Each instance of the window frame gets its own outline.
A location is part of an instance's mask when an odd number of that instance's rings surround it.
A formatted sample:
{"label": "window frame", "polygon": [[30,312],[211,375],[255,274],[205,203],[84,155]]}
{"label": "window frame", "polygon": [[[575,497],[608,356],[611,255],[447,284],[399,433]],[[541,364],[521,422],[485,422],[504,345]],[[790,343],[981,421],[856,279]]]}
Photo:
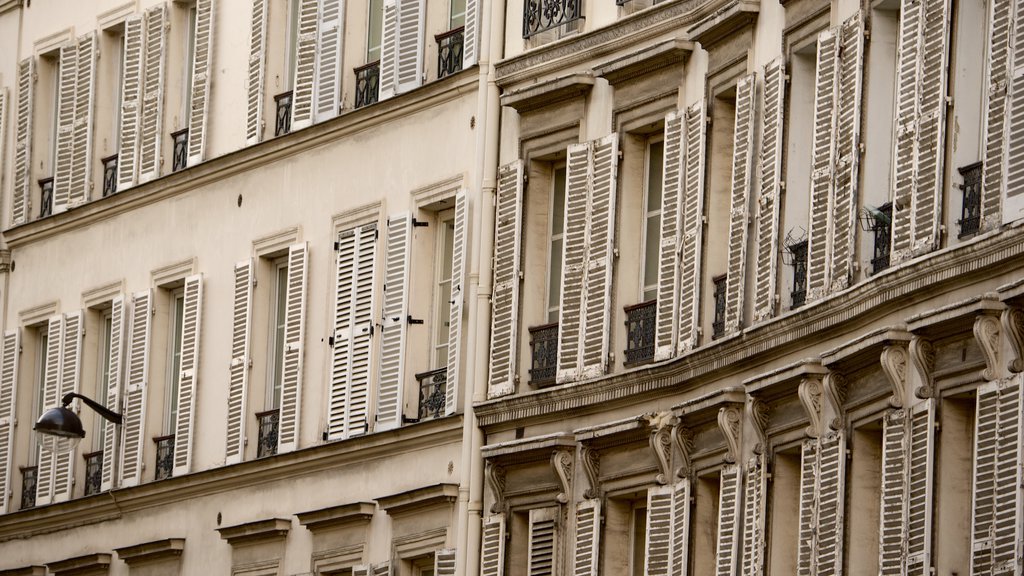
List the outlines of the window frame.
{"label": "window frame", "polygon": [[165,397],[163,435],[174,435],[176,430],[180,389],[180,363],[182,354],[184,311],[184,286],[168,291],[170,307],[167,321],[168,337],[166,349],[165,382]]}
{"label": "window frame", "polygon": [[[548,219],[546,245],[547,258],[545,264],[546,271],[545,310],[545,323],[558,323],[561,312],[561,278],[564,267],[564,235],[565,207],[568,178],[566,159],[562,159],[552,163],[550,168],[551,180],[550,189],[548,193]],[[555,202],[558,195],[559,172],[563,173],[561,191],[562,212],[561,231],[554,233],[556,208]],[[559,244],[558,274],[553,274],[553,262],[556,240]],[[557,305],[552,306],[551,299],[553,289],[558,296]],[[557,290],[552,284],[558,282]]]}
{"label": "window frame", "polygon": [[[273,280],[271,287],[270,301],[271,305],[268,316],[267,367],[264,406],[264,411],[280,409],[280,393],[283,377],[284,331],[286,318],[288,271],[287,255],[272,260],[271,265]],[[283,368],[279,376],[277,368]]]}
{"label": "window frame", "polygon": [[[116,412],[120,412],[119,407],[112,407],[107,404],[108,398],[107,384],[109,380],[109,371],[110,357],[112,350],[112,310],[108,308],[99,312],[99,338],[97,350],[97,375],[94,398],[103,406]],[[102,451],[104,447],[104,441],[107,425],[114,426],[104,418],[93,417],[93,438],[92,447],[93,451]]]}
{"label": "window frame", "polygon": [[[452,272],[451,267],[454,255],[455,219],[454,207],[436,213],[437,231],[434,250],[434,271],[432,277],[434,296],[432,309],[434,316],[430,338],[430,359],[429,366],[434,370],[446,367],[449,347],[451,299]],[[443,278],[446,261],[449,265],[447,279]],[[448,314],[441,312],[447,303]],[[442,348],[445,352],[443,356],[438,355]]]}
{"label": "window frame", "polygon": [[[640,239],[641,246],[640,253],[642,257],[640,263],[639,286],[640,302],[646,302],[655,299],[658,291],[659,281],[656,275],[654,285],[648,285],[646,281],[648,252],[651,248],[647,242],[649,228],[652,219],[656,217],[660,238],[660,231],[662,212],[662,205],[657,206],[653,211],[650,205],[651,195],[651,151],[653,146],[661,145],[661,155],[660,166],[662,173],[659,177],[659,183],[663,188],[664,152],[664,137],[662,132],[649,137],[645,143],[645,151],[643,181],[642,228]],[[655,254],[655,270],[658,271],[658,257],[660,253],[660,245],[654,246]],[[648,290],[653,292],[651,297],[647,298]],[[660,199],[663,193],[663,189],[658,193]]]}

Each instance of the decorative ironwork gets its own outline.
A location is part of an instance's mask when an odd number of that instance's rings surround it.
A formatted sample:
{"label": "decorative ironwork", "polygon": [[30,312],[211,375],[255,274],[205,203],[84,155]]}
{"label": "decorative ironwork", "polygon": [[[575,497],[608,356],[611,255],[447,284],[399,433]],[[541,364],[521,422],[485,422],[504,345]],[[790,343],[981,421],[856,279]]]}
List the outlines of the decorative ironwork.
{"label": "decorative ironwork", "polygon": [[259,430],[258,435],[257,458],[261,458],[277,454],[278,440],[279,418],[279,409],[273,409],[256,414]]}
{"label": "decorative ironwork", "polygon": [[40,212],[39,217],[42,218],[52,215],[53,203],[53,189],[54,177],[38,180],[38,182],[40,189]]}
{"label": "decorative ironwork", "polygon": [[976,234],[980,230],[981,216],[981,199],[982,161],[958,169],[963,179],[962,189],[963,193],[962,215],[959,221],[959,233],[958,238],[962,239]]}
{"label": "decorative ironwork", "polygon": [[581,16],[581,6],[582,0],[526,0],[524,5],[523,22],[523,38],[528,38],[541,32],[578,20]]}
{"label": "decorative ironwork", "polygon": [[380,63],[379,60],[355,69],[356,81],[355,108],[359,108],[376,103],[379,97],[379,87]]}
{"label": "decorative ironwork", "polygon": [[187,167],[188,147],[188,129],[187,128],[171,133],[173,141],[172,172],[178,171]]}
{"label": "decorative ironwork", "polygon": [[531,352],[531,367],[529,371],[531,384],[538,385],[553,383],[555,379],[557,364],[558,332],[558,322],[529,328]]}
{"label": "decorative ironwork", "polygon": [[879,207],[875,216],[875,223],[873,227],[874,237],[874,254],[871,261],[873,273],[877,273],[889,267],[890,263],[891,231],[892,207],[891,201]]}
{"label": "decorative ironwork", "polygon": [[724,334],[725,324],[726,298],[726,285],[727,275],[723,275],[713,279],[714,289],[714,318],[712,326],[712,338],[718,338]]}
{"label": "decorative ironwork", "polygon": [[791,295],[792,308],[796,308],[804,304],[806,299],[807,261],[808,244],[807,239],[787,246],[791,259],[791,264],[793,267],[793,281]]}
{"label": "decorative ironwork", "polygon": [[625,352],[625,365],[635,365],[652,359],[654,355],[656,314],[656,299],[625,307],[627,335],[627,345]]}
{"label": "decorative ironwork", "polygon": [[463,66],[464,34],[464,27],[459,27],[450,31],[435,36],[438,46],[438,78],[442,78],[462,70]]}
{"label": "decorative ironwork", "polygon": [[293,97],[293,91],[288,91],[274,97],[276,105],[275,128],[275,136],[279,136],[290,133],[291,123],[291,116]]}
{"label": "decorative ironwork", "polygon": [[173,469],[174,443],[174,434],[155,438],[153,439],[156,444],[156,457],[155,480],[160,480],[172,477]]}
{"label": "decorative ironwork", "polygon": [[21,468],[22,480],[22,493],[20,509],[24,509],[33,508],[36,503],[37,467],[33,466]]}
{"label": "decorative ironwork", "polygon": [[85,495],[87,496],[99,493],[101,491],[102,477],[103,451],[97,451],[82,455],[86,462],[85,477]]}
{"label": "decorative ironwork", "polygon": [[118,154],[115,154],[101,159],[103,169],[102,196],[107,197],[117,192],[117,178]]}
{"label": "decorative ironwork", "polygon": [[415,376],[419,384],[419,406],[418,417],[420,421],[442,417],[445,409],[447,380],[447,367],[417,374]]}

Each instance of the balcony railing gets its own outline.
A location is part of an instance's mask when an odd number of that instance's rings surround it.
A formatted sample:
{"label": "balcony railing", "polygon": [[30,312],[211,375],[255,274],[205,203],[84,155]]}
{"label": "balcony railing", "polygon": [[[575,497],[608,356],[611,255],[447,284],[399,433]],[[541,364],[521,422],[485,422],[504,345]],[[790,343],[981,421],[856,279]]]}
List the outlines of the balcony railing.
{"label": "balcony railing", "polygon": [[581,17],[581,6],[582,0],[525,0],[523,16],[523,38],[528,38],[541,32],[552,29],[577,20]]}
{"label": "balcony railing", "polygon": [[54,177],[38,180],[38,182],[40,189],[40,212],[39,217],[42,218],[52,215],[53,203],[53,189]]}
{"label": "balcony railing", "polygon": [[21,467],[22,481],[22,493],[20,509],[26,509],[35,507],[37,479],[37,466]]}
{"label": "balcony railing", "polygon": [[419,402],[418,419],[422,421],[440,417],[444,415],[446,398],[447,382],[447,367],[417,374],[415,376],[419,384]]}
{"label": "balcony railing", "polygon": [[97,451],[83,455],[86,464],[85,475],[85,496],[99,493],[101,491],[102,479],[103,451]]}
{"label": "balcony railing", "polygon": [[261,458],[275,455],[277,451],[278,441],[279,413],[279,409],[273,409],[256,414],[258,425],[258,435],[257,458]]}
{"label": "balcony railing", "polygon": [[791,295],[792,308],[796,308],[803,305],[806,299],[807,259],[808,242],[805,240],[791,245],[787,247],[792,259],[793,273],[793,281]]}
{"label": "balcony railing", "polygon": [[726,292],[727,276],[723,275],[713,279],[714,289],[714,317],[712,327],[712,338],[717,338],[724,335],[725,323],[726,299]]}
{"label": "balcony railing", "polygon": [[187,166],[188,148],[188,129],[186,128],[170,134],[173,140],[172,173],[185,168]]}
{"label": "balcony railing", "polygon": [[292,104],[293,100],[293,91],[288,91],[274,97],[276,105],[275,126],[275,137],[290,133]]}
{"label": "balcony railing", "polygon": [[156,457],[155,480],[160,480],[171,477],[173,472],[174,442],[175,438],[173,434],[154,438],[156,449]]}
{"label": "balcony railing", "polygon": [[981,216],[981,197],[982,161],[958,169],[963,179],[963,199],[961,219],[959,221],[959,233],[958,238],[962,239],[976,234],[980,230]]}
{"label": "balcony railing", "polygon": [[459,27],[448,32],[434,36],[438,44],[438,78],[442,78],[462,70],[463,66],[464,34],[464,27]]}
{"label": "balcony railing", "polygon": [[379,76],[380,74],[379,61],[375,61],[355,69],[356,81],[355,108],[359,108],[376,103],[379,96]]}
{"label": "balcony railing", "polygon": [[552,323],[529,328],[531,353],[530,383],[539,386],[549,384],[555,381],[557,362],[558,336],[558,323]]}
{"label": "balcony railing", "polygon": [[879,216],[873,229],[874,233],[874,244],[873,257],[871,261],[873,273],[877,273],[889,267],[890,263],[891,231],[892,203],[890,202],[878,207]]}
{"label": "balcony railing", "polygon": [[626,366],[639,364],[650,360],[654,357],[655,341],[656,309],[656,300],[650,300],[645,302],[625,307],[627,336],[625,355],[625,362]]}
{"label": "balcony railing", "polygon": [[115,154],[101,159],[103,169],[102,196],[107,197],[117,192],[117,180],[118,154]]}

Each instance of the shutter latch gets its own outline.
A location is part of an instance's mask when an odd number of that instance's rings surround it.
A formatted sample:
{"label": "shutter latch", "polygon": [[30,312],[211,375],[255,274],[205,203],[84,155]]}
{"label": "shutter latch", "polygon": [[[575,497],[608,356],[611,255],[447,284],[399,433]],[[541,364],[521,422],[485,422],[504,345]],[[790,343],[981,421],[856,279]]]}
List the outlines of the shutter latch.
{"label": "shutter latch", "polygon": [[407,315],[407,323],[410,325],[420,325],[424,324],[424,320],[420,319],[414,319],[411,315]]}
{"label": "shutter latch", "polygon": [[412,222],[412,226],[415,227],[427,227],[429,226],[429,222],[425,221],[421,221],[413,217]]}

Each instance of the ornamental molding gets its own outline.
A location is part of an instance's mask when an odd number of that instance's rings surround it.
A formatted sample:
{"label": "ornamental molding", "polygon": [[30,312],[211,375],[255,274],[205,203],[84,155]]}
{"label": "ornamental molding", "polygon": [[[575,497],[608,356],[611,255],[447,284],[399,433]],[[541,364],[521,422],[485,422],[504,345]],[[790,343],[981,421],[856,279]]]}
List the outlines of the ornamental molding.
{"label": "ornamental molding", "polygon": [[841,374],[837,372],[830,372],[824,376],[822,381],[826,397],[832,409],[834,416],[828,423],[828,427],[832,430],[839,430],[843,428],[845,420],[845,403],[847,395],[848,385],[846,378]]}
{"label": "ornamental molding", "polygon": [[910,342],[909,351],[912,365],[915,370],[919,383],[914,391],[915,397],[923,399],[931,398],[934,394],[934,379],[933,374],[936,358],[935,348],[931,340],[916,336]]}
{"label": "ornamental molding", "polygon": [[907,346],[901,343],[893,343],[884,347],[880,355],[880,361],[893,393],[888,400],[888,404],[894,408],[901,408],[905,406],[905,396],[908,354]]}
{"label": "ornamental molding", "polygon": [[584,491],[584,498],[591,499],[601,497],[600,474],[600,455],[597,450],[582,444],[580,455],[581,464],[589,485]]}
{"label": "ornamental molding", "polygon": [[973,327],[974,337],[982,352],[987,367],[981,373],[981,377],[987,381],[993,381],[998,379],[1001,371],[999,367],[999,351],[1000,321],[995,315],[982,314],[976,318]]}
{"label": "ornamental molding", "polygon": [[1017,373],[1024,372],[1024,308],[1018,307],[1010,307],[1003,311],[1001,318],[1002,324],[1012,351],[1013,356],[1007,364],[1008,370],[1013,373]]}
{"label": "ornamental molding", "polygon": [[764,454],[768,446],[767,429],[770,418],[770,406],[760,398],[756,396],[750,396],[746,405],[746,410],[754,431],[757,438],[757,442],[753,449],[755,454],[760,455]]}
{"label": "ornamental molding", "polygon": [[658,465],[659,473],[655,479],[658,484],[662,485],[666,485],[671,477],[671,463],[672,441],[671,435],[673,427],[666,425],[657,428],[653,430],[650,436],[650,445],[653,451]]}
{"label": "ornamental molding", "polygon": [[725,461],[732,464],[739,462],[740,456],[741,428],[741,421],[742,419],[740,410],[734,406],[726,406],[719,409],[718,416],[718,425],[726,441],[727,452],[725,457]]}
{"label": "ornamental molding", "polygon": [[556,501],[560,504],[567,504],[570,500],[572,496],[572,486],[574,455],[573,451],[569,449],[557,449],[552,452],[551,464],[559,483],[561,490],[556,496]]}
{"label": "ornamental molding", "polygon": [[494,462],[487,461],[485,468],[485,479],[491,494],[493,502],[490,508],[491,514],[501,514],[505,512],[506,505],[504,497],[506,482],[506,472],[505,467]]}
{"label": "ornamental molding", "polygon": [[804,432],[807,437],[812,438],[816,438],[820,437],[822,430],[822,402],[823,390],[822,381],[817,378],[804,378],[800,383],[798,390],[798,396],[802,406],[809,419],[809,423]]}
{"label": "ornamental molding", "polygon": [[675,474],[677,478],[686,478],[690,476],[692,469],[692,454],[694,450],[694,435],[691,429],[681,425],[678,425],[673,428],[672,437],[677,450],[681,456],[679,465],[676,469]]}

